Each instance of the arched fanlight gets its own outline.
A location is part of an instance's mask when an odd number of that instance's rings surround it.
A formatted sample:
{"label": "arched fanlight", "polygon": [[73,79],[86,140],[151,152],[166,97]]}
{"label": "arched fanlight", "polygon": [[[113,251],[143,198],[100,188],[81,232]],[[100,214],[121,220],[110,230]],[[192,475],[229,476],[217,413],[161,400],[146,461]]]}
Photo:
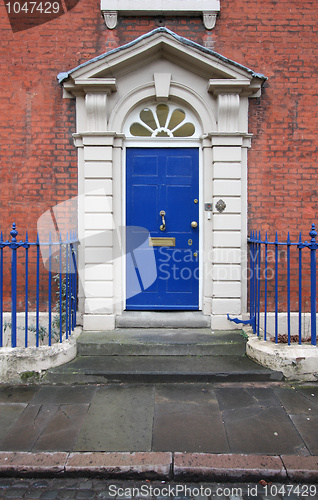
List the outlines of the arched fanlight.
{"label": "arched fanlight", "polygon": [[151,106],[143,108],[140,112],[138,118],[130,127],[130,132],[132,136],[139,137],[192,137],[195,133],[195,125],[188,120],[186,112],[182,109],[175,106],[164,104],[159,104],[156,106]]}

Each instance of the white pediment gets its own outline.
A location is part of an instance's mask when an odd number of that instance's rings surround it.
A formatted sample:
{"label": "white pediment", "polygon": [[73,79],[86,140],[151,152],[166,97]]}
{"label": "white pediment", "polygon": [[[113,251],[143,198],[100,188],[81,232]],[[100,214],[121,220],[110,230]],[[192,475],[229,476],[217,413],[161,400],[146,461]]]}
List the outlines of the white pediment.
{"label": "white pediment", "polygon": [[217,95],[224,93],[233,93],[251,95],[258,92],[266,77],[256,73],[252,70],[194,42],[179,36],[166,28],[161,27],[150,32],[125,45],[101,55],[77,67],[66,73],[59,73],[58,79],[69,93],[76,95],[103,91],[109,93],[116,91],[116,80],[120,77],[147,66],[157,60],[166,60],[206,79],[208,92]]}

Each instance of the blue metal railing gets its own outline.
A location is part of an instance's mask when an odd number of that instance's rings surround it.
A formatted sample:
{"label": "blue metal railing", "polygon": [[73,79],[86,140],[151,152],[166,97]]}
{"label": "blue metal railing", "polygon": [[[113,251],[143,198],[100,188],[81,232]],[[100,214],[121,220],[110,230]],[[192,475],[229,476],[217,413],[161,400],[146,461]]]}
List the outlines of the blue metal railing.
{"label": "blue metal railing", "polygon": [[[237,318],[227,318],[236,323],[250,324],[257,335],[263,330],[264,341],[268,339],[268,319],[269,313],[274,314],[274,325],[272,338],[277,344],[284,336],[289,346],[296,339],[300,345],[304,341],[303,328],[303,316],[304,288],[306,291],[305,298],[310,297],[308,304],[310,320],[310,344],[316,346],[317,338],[316,323],[317,319],[317,275],[316,254],[318,244],[316,240],[317,232],[314,224],[312,224],[309,242],[303,240],[300,232],[298,242],[291,242],[289,231],[285,242],[278,241],[277,231],[274,241],[269,241],[266,232],[265,239],[261,238],[261,232],[252,232],[248,239],[249,247],[249,287],[250,319],[243,321]],[[283,335],[279,331],[279,316],[282,311],[286,314],[286,326]],[[291,324],[292,307],[298,316],[296,336]],[[291,249],[297,250],[293,260],[296,264],[291,266]],[[273,259],[269,260],[269,252],[270,248],[272,255]],[[279,257],[283,249],[284,259]],[[261,329],[261,315],[263,320]],[[310,253],[309,257],[307,249]]]}
{"label": "blue metal railing", "polygon": [[[60,235],[59,241],[53,241],[50,234],[47,242],[42,242],[38,234],[35,242],[29,242],[27,232],[24,241],[17,241],[18,233],[15,222],[10,233],[11,240],[4,241],[2,231],[0,235],[0,347],[4,347],[4,333],[11,330],[11,347],[22,346],[20,332],[22,331],[24,348],[30,345],[38,346],[45,344],[51,346],[53,342],[61,342],[70,336],[76,325],[77,295],[77,264],[78,242],[76,233],[72,231],[66,234],[64,241]],[[43,325],[41,319],[42,311],[48,312]],[[35,325],[30,325],[30,317],[31,313],[35,318]],[[22,312],[23,325],[17,323]],[[4,319],[8,317],[7,308],[9,313],[10,321]],[[30,339],[31,334],[35,334],[35,338]],[[10,295],[8,301],[6,295]]]}

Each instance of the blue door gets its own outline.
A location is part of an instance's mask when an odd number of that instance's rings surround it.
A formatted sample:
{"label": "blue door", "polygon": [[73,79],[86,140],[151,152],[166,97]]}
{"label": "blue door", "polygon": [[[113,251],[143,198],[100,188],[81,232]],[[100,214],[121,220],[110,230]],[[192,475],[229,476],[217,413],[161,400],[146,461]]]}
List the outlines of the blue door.
{"label": "blue door", "polygon": [[127,148],[126,167],[126,236],[127,257],[126,262],[126,310],[197,310],[199,306],[199,179],[199,153],[198,148]]}

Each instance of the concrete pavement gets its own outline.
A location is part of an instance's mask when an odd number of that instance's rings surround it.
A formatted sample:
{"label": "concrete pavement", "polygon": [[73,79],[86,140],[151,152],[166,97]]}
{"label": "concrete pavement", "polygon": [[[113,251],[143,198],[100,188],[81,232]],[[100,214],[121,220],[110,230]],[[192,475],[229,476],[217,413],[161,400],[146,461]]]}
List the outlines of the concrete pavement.
{"label": "concrete pavement", "polygon": [[29,474],[99,474],[109,477],[161,478],[167,480],[256,480],[261,478],[318,482],[318,387],[314,385],[293,386],[282,382],[269,383],[239,383],[127,384],[64,386],[0,386],[0,475]]}
{"label": "concrete pavement", "polygon": [[68,364],[52,369],[34,385],[0,386],[0,475],[15,476],[100,476],[104,478],[175,481],[275,481],[318,482],[318,384],[293,385],[282,380],[282,374],[259,366],[245,356],[245,339],[237,332],[212,332],[208,329],[166,329],[141,329],[85,334],[78,339],[78,357]]}

